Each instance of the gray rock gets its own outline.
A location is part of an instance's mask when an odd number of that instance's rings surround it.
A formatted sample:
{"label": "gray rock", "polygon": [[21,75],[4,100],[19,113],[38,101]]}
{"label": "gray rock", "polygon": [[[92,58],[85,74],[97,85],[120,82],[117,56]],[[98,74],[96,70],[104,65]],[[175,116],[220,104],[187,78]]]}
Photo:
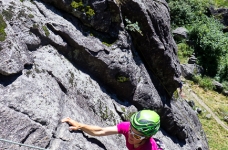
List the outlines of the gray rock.
{"label": "gray rock", "polygon": [[[7,10],[9,16],[3,16],[7,26],[6,31],[7,35],[6,40],[1,42],[0,69],[0,103],[1,111],[0,115],[1,129],[0,136],[11,140],[56,150],[61,149],[126,149],[124,137],[118,135],[103,137],[92,137],[80,131],[76,132],[69,132],[67,123],[59,123],[61,119],[68,116],[80,122],[102,126],[112,126],[124,120],[128,120],[131,114],[140,109],[153,109],[161,115],[161,130],[158,134],[168,148],[189,150],[201,148],[207,150],[208,146],[205,134],[199,134],[202,129],[199,121],[196,115],[186,102],[176,101],[171,97],[180,83],[180,66],[177,56],[177,48],[170,31],[170,21],[168,4],[163,0],[159,1],[127,1],[120,6],[113,1],[89,1],[88,5],[95,11],[95,16],[88,17],[79,10],[75,10],[70,6],[71,1],[52,0],[48,1],[31,1],[9,0],[1,3],[0,11]],[[138,22],[141,32],[126,30],[125,16],[134,23]],[[0,147],[7,149],[12,149],[11,145],[4,143],[0,143]],[[13,150],[22,149],[14,145]],[[16,128],[15,132],[12,132],[12,127]],[[24,122],[23,126],[20,121]]]}
{"label": "gray rock", "polygon": [[223,90],[223,85],[217,81],[214,81],[212,82],[214,86],[216,91],[218,92],[222,92]]}
{"label": "gray rock", "polygon": [[224,94],[222,95],[228,96],[228,91],[224,90],[222,93]]}
{"label": "gray rock", "polygon": [[194,106],[195,108],[195,104],[193,100],[190,100],[186,102],[193,108]]}
{"label": "gray rock", "polygon": [[210,120],[212,116],[210,115],[212,114],[208,114],[204,117],[206,117],[206,119]]}
{"label": "gray rock", "polygon": [[226,8],[218,8],[218,9],[213,6],[210,6],[209,8],[209,12],[212,13],[210,14],[214,16],[222,22],[220,23],[223,23],[226,27],[228,24],[227,18],[228,16],[228,9]]}
{"label": "gray rock", "polygon": [[187,37],[188,30],[186,28],[182,27],[179,27],[174,30],[172,32],[174,36],[175,40],[179,41],[183,39],[186,39]]}
{"label": "gray rock", "polygon": [[196,55],[191,55],[188,61],[188,64],[196,64],[197,60],[198,59],[194,56]]}
{"label": "gray rock", "polygon": [[202,113],[202,109],[197,107],[196,110],[198,114],[201,114]]}
{"label": "gray rock", "polygon": [[[127,1],[121,5],[121,11],[124,19],[128,19],[133,23],[139,22],[138,23],[139,30],[144,34],[140,34],[140,32],[134,31],[129,31],[130,35],[131,35],[133,44],[137,50],[141,55],[148,68],[153,74],[163,85],[166,91],[171,96],[176,89],[179,85],[181,72],[180,67],[179,61],[177,58],[177,47],[171,33],[170,25],[170,21],[169,10],[168,5],[165,0],[153,1],[138,1],[132,0],[134,1]],[[129,23],[124,22],[126,27]]]}
{"label": "gray rock", "polygon": [[228,116],[224,116],[224,121],[227,122],[228,122]]}
{"label": "gray rock", "polygon": [[182,76],[187,79],[193,79],[191,78],[195,75],[199,75],[203,74],[203,68],[201,66],[194,64],[181,64],[181,66]]}

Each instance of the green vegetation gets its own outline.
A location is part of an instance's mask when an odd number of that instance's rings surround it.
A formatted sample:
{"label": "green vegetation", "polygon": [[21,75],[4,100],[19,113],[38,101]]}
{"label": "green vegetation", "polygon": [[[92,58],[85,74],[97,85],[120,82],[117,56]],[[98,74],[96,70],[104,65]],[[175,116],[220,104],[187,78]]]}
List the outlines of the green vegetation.
{"label": "green vegetation", "polygon": [[209,0],[184,0],[186,1],[178,0],[167,0],[168,4],[169,2],[170,12],[171,18],[173,27],[184,25],[192,24],[198,21],[207,11],[207,9],[210,4]]}
{"label": "green vegetation", "polygon": [[107,43],[103,41],[102,43],[107,46],[110,47],[112,44]]}
{"label": "green vegetation", "polygon": [[[178,56],[181,63],[186,63],[190,55],[194,52],[197,59],[197,64],[203,67],[205,71],[202,76],[196,74],[193,78],[193,81],[187,81],[192,85],[191,89],[194,89],[194,91],[213,112],[228,126],[228,123],[224,121],[224,117],[227,117],[228,113],[227,97],[212,90],[216,89],[212,83],[214,79],[215,80],[223,84],[225,90],[228,90],[228,33],[224,33],[223,29],[228,27],[226,27],[220,23],[220,20],[223,16],[219,14],[215,16],[210,16],[208,12],[208,8],[212,5],[216,8],[223,7],[228,7],[228,1],[226,0],[167,0],[170,8],[171,22],[172,29],[175,29],[177,27],[184,27],[189,30],[187,40],[177,41],[176,40],[178,48]],[[228,131],[226,130],[219,124],[213,118],[209,119],[205,116],[210,113],[203,110],[202,114],[199,115],[199,118],[202,124],[204,130],[207,136],[207,139],[209,144],[210,150],[224,150],[228,149],[227,140]],[[185,99],[194,99],[194,97],[190,97],[186,96]],[[189,92],[186,89],[185,93]],[[199,104],[196,102],[197,106]]]}
{"label": "green vegetation", "polygon": [[89,6],[85,4],[83,4],[82,0],[78,0],[76,1],[72,1],[71,6],[73,8],[77,10],[85,13],[87,15],[85,16],[92,17],[96,14],[95,13],[94,10]]}
{"label": "green vegetation", "polygon": [[13,12],[10,10],[4,10],[3,9],[2,14],[5,18],[7,21],[11,20],[13,16]]}
{"label": "green vegetation", "polygon": [[188,59],[194,51],[186,42],[187,41],[184,41],[182,42],[178,44],[177,43],[178,49],[178,56],[181,64],[187,63]]}
{"label": "green vegetation", "polygon": [[227,140],[227,136],[228,132],[219,125],[218,126],[217,122],[213,119],[208,120],[205,116],[205,114],[201,115],[199,115],[200,122],[202,123],[204,131],[205,131],[207,138],[209,144],[210,150],[226,150],[228,149]]}
{"label": "green vegetation", "polygon": [[39,25],[37,24],[33,24],[33,28],[36,29],[40,28],[39,27]]}
{"label": "green vegetation", "polygon": [[141,31],[137,21],[134,23],[132,23],[129,19],[125,18],[126,24],[127,24],[125,28],[128,30],[135,32],[141,33],[139,34],[143,36],[142,31]]}
{"label": "green vegetation", "polygon": [[[215,17],[208,16],[208,7],[213,4],[216,6],[219,6],[218,1],[208,0],[188,0],[184,1],[180,0],[168,0],[170,11],[172,28],[180,27],[181,26],[185,27],[189,30],[188,35],[188,39],[182,41],[178,41],[178,55],[181,63],[186,63],[187,58],[194,52],[197,59],[197,64],[204,68],[204,76],[207,77],[207,83],[210,77],[211,80],[215,80],[221,83],[228,81],[228,33],[223,33],[224,25],[221,24],[219,20],[219,15]],[[221,0],[221,3],[225,4],[225,0],[223,3]],[[199,84],[204,87],[206,85]],[[209,86],[208,89],[212,89]]]}
{"label": "green vegetation", "polygon": [[121,83],[129,81],[129,78],[124,76],[118,76],[117,79],[118,82],[123,82]]}
{"label": "green vegetation", "polygon": [[[189,36],[189,40],[193,43],[192,47],[196,50],[195,52],[200,65],[204,68],[206,75],[210,76],[211,77],[215,77],[216,75],[221,78],[220,74],[225,71],[226,68],[221,69],[223,65],[227,65],[227,62],[223,62],[220,60],[227,59],[223,56],[227,56],[225,54],[228,49],[228,37],[222,32],[222,28],[223,26],[216,20],[214,18],[204,17],[202,20],[194,24],[193,25],[191,30],[190,31]],[[228,78],[226,75],[222,78]]]}
{"label": "green vegetation", "polygon": [[206,90],[213,90],[215,88],[213,84],[212,83],[212,79],[208,77],[202,77],[199,75],[197,75],[193,77],[193,81],[201,87]]}
{"label": "green vegetation", "polygon": [[46,26],[42,26],[42,27],[44,31],[46,36],[49,36],[50,34],[50,33],[47,27]]}
{"label": "green vegetation", "polygon": [[6,37],[6,34],[4,29],[8,26],[7,25],[4,20],[2,15],[0,13],[0,41],[4,41]]}
{"label": "green vegetation", "polygon": [[228,8],[228,1],[226,0],[214,0],[214,4],[218,7],[224,7]]}
{"label": "green vegetation", "polygon": [[22,17],[26,18],[27,14],[26,16],[25,10],[21,10],[18,15],[18,18],[24,18]]}
{"label": "green vegetation", "polygon": [[28,16],[29,18],[33,18],[35,17],[31,14],[29,14]]}
{"label": "green vegetation", "polygon": [[74,81],[75,77],[74,79],[74,73],[70,71],[69,73],[70,75],[69,82],[71,85],[72,87],[74,85]]}
{"label": "green vegetation", "polygon": [[[183,92],[185,95],[185,99],[192,100],[194,100],[196,107],[198,107],[202,109],[202,113],[198,115],[204,131],[207,137],[208,142],[209,144],[210,150],[224,150],[228,149],[227,140],[228,131],[226,130],[219,124],[213,118],[209,119],[205,116],[210,113],[206,111],[198,102],[192,95],[189,89],[189,88],[194,89],[194,93],[196,93],[205,104],[219,117],[222,122],[223,120],[225,124],[228,125],[224,120],[224,115],[227,115],[228,113],[227,97],[217,93],[218,92],[207,90],[205,91],[204,89],[190,81],[187,80],[185,83],[187,84],[183,87]],[[190,84],[190,88],[189,86],[186,86]]]}

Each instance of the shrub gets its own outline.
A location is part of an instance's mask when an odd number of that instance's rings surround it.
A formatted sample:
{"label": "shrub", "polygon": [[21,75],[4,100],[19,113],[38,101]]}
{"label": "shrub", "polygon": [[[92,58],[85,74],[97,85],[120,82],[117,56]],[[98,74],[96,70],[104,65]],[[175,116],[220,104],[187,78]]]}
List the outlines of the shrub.
{"label": "shrub", "polygon": [[200,75],[196,75],[193,77],[193,81],[201,87],[206,90],[213,90],[215,87],[213,83],[213,79],[209,77],[206,76],[202,77]]}
{"label": "shrub", "polygon": [[213,18],[211,18],[205,17],[201,22],[195,23],[189,33],[189,40],[193,43],[193,47],[195,51],[195,53],[200,65],[204,68],[205,72],[205,74],[211,77],[215,77],[219,70],[221,63],[222,58],[225,54],[228,47],[228,39],[224,34],[222,31],[222,25],[217,21]]}
{"label": "shrub", "polygon": [[217,75],[216,74],[216,78],[219,82],[228,81],[228,55],[227,53],[224,57],[224,54],[221,58],[220,64]]}
{"label": "shrub", "polygon": [[186,1],[180,0],[169,0],[168,2],[170,9],[171,21],[173,26],[180,26],[188,24],[191,24],[200,20],[201,16],[202,16],[207,13],[207,8],[209,5],[210,4],[208,0],[203,0],[205,1],[199,0],[184,0]]}
{"label": "shrub", "polygon": [[224,90],[228,91],[228,81],[223,81],[222,84],[224,88]]}
{"label": "shrub", "polygon": [[194,50],[187,44],[186,44],[185,40],[184,42],[177,44],[178,48],[178,56],[180,60],[181,63],[187,63],[188,57],[192,55],[190,54],[192,54]]}

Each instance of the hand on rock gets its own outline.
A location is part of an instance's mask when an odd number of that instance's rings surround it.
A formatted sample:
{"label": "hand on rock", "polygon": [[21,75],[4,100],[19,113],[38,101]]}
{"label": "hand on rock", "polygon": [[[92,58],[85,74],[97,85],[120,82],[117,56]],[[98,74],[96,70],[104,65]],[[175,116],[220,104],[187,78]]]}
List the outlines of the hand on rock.
{"label": "hand on rock", "polygon": [[68,117],[65,118],[60,121],[63,123],[65,122],[71,125],[69,128],[69,130],[72,130],[70,131],[75,130],[76,130],[80,129],[81,125],[80,127],[80,123]]}

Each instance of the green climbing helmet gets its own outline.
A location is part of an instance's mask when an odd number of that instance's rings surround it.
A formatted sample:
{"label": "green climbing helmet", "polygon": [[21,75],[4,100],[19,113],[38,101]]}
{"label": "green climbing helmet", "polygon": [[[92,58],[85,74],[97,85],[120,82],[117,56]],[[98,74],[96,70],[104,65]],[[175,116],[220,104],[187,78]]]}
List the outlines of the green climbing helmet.
{"label": "green climbing helmet", "polygon": [[148,137],[152,137],[151,136],[156,134],[160,127],[160,117],[155,111],[149,110],[141,110],[141,111],[134,113],[131,117],[130,122],[132,127],[143,134],[144,135]]}

